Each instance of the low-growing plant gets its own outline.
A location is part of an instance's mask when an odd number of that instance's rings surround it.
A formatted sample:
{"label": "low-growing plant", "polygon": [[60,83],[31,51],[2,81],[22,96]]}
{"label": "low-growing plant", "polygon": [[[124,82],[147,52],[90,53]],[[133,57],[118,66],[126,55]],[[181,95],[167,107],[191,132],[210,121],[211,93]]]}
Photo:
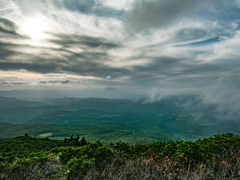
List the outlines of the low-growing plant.
{"label": "low-growing plant", "polygon": [[[116,143],[109,146],[104,145],[99,141],[95,143],[91,143],[81,146],[72,146],[62,141],[57,141],[33,138],[28,136],[18,137],[0,141],[0,179],[4,180],[13,179],[79,179],[93,180],[97,179],[101,180],[130,179],[142,180],[149,179],[240,179],[240,137],[232,134],[223,134],[212,137],[201,139],[194,141],[174,141],[132,145],[122,142]],[[6,151],[6,144],[8,148]]]}

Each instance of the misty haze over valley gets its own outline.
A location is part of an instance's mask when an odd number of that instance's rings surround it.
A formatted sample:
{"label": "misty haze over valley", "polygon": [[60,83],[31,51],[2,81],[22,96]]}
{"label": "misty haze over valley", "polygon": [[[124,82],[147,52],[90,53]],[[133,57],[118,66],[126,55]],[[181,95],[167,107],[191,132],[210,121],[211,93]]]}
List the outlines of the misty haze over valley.
{"label": "misty haze over valley", "polygon": [[[62,139],[69,137],[73,134],[79,134],[93,141],[98,139],[104,142],[115,142],[122,139],[130,143],[143,142],[149,142],[173,140],[195,140],[200,138],[212,136],[216,134],[229,132],[237,134],[239,133],[240,126],[238,118],[240,114],[236,109],[228,107],[228,104],[224,104],[210,102],[206,102],[201,96],[193,95],[190,96],[182,95],[161,96],[153,95],[147,98],[145,97],[119,99],[99,98],[76,98],[71,97],[57,98],[52,98],[48,97],[44,98],[34,97],[21,98],[7,97],[0,97],[0,114],[1,134],[0,139],[8,138],[27,133],[35,137],[48,137],[54,139]],[[115,93],[120,90],[113,89],[109,89]],[[108,96],[112,92],[107,92]]]}
{"label": "misty haze over valley", "polygon": [[28,133],[35,137],[45,136],[55,139],[61,139],[78,134],[86,136],[92,141],[100,139],[107,142],[118,141],[122,136],[128,142],[180,140],[193,140],[218,134],[230,132],[236,134],[240,132],[240,63],[239,59],[240,41],[240,4],[239,0],[228,2],[224,0],[208,0],[204,1],[190,0],[170,0],[84,0],[80,1],[74,0],[67,1],[63,0],[36,1],[24,0],[0,0],[0,121],[0,139],[8,138]]}

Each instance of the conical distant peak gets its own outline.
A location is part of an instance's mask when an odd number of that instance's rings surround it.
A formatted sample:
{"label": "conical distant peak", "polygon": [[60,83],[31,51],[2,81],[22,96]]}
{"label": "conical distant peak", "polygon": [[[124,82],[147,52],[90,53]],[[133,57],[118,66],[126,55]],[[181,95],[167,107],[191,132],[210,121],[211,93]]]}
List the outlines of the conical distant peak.
{"label": "conical distant peak", "polygon": [[108,87],[103,90],[107,91],[117,91],[117,89],[112,87]]}

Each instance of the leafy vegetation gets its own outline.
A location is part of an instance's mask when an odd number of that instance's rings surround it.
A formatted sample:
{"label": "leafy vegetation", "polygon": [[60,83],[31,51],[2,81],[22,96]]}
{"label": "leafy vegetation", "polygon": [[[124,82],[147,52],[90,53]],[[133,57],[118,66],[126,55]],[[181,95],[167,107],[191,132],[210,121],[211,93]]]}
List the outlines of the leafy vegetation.
{"label": "leafy vegetation", "polygon": [[85,138],[81,137],[72,137],[64,140],[51,140],[47,138],[34,138],[27,135],[3,140],[0,141],[0,179],[160,179],[207,179],[240,179],[240,136],[227,133],[228,134],[216,135],[213,137],[205,138],[194,141],[169,141],[165,142],[161,141],[143,144],[132,144],[121,142],[107,144],[103,144],[99,141],[92,143],[87,142]]}

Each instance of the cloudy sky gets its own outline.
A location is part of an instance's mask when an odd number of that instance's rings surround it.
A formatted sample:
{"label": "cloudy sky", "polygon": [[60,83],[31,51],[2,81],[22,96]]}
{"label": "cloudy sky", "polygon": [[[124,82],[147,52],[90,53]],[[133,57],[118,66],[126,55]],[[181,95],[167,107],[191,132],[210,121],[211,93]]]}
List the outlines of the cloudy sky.
{"label": "cloudy sky", "polygon": [[136,92],[148,94],[154,98],[155,94],[194,93],[205,93],[207,97],[217,95],[213,101],[218,101],[219,96],[226,98],[234,94],[239,94],[240,90],[240,0],[113,0],[14,0],[0,0],[0,91],[19,90],[50,90],[81,91],[100,90],[110,87],[126,92]]}

